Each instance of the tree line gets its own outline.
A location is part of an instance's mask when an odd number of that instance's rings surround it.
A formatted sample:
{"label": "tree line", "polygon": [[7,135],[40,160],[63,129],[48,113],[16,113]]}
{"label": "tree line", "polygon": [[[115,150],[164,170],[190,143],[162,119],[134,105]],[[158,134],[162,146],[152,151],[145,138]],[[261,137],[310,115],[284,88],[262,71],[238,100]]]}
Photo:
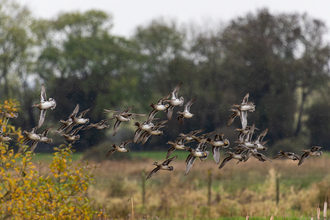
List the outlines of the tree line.
{"label": "tree line", "polygon": [[[30,105],[38,100],[41,83],[45,85],[48,97],[52,97],[57,101],[59,110],[47,112],[46,122],[56,127],[60,119],[66,120],[78,102],[81,110],[92,108],[88,114],[91,122],[97,122],[107,117],[103,109],[123,110],[134,105],[134,112],[145,113],[151,111],[149,104],[168,94],[179,82],[183,82],[180,93],[187,101],[196,97],[196,101],[190,110],[195,116],[180,126],[174,118],[162,137],[153,138],[143,149],[168,148],[164,145],[169,140],[174,140],[180,132],[185,133],[195,129],[204,128],[208,131],[217,130],[224,133],[231,140],[235,140],[237,133],[233,129],[239,122],[228,129],[226,125],[231,105],[240,101],[246,93],[250,92],[250,98],[257,106],[255,113],[249,115],[249,121],[255,123],[260,130],[270,127],[266,138],[274,153],[283,147],[287,149],[299,149],[313,145],[320,145],[327,149],[330,144],[330,117],[326,110],[330,108],[329,83],[329,71],[330,51],[329,42],[325,39],[327,27],[323,21],[311,17],[306,14],[290,13],[271,14],[268,9],[261,9],[233,19],[223,26],[215,26],[211,29],[183,26],[172,20],[156,19],[136,28],[133,36],[128,38],[111,35],[112,16],[104,11],[94,10],[62,13],[51,19],[36,19],[29,9],[21,6],[13,1],[0,1],[0,100],[11,98],[18,100],[22,109],[18,120],[12,123],[27,130],[37,125],[38,114]],[[80,149],[86,149],[103,142],[116,140],[109,133],[91,129],[83,134],[80,141]],[[126,129],[117,138],[124,136]],[[131,135],[133,128],[127,127]]]}

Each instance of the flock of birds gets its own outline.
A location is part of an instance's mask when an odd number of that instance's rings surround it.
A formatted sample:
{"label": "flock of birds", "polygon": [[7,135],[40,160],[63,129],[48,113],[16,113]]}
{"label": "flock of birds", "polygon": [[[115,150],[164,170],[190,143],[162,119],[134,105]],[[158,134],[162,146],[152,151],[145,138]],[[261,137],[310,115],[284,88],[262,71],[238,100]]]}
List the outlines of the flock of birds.
{"label": "flock of birds", "polygon": [[[186,165],[186,176],[189,172],[197,157],[202,161],[209,157],[209,153],[206,149],[210,145],[214,160],[218,164],[220,169],[233,159],[238,160],[238,162],[246,162],[249,158],[254,157],[262,162],[266,161],[273,162],[258,150],[268,150],[264,145],[269,141],[262,141],[268,132],[268,128],[263,131],[253,140],[252,139],[255,129],[255,124],[248,126],[247,119],[248,113],[254,112],[256,107],[253,102],[248,102],[249,94],[248,92],[239,104],[232,104],[231,113],[226,126],[230,126],[238,116],[241,122],[242,128],[235,128],[239,132],[238,139],[234,142],[238,145],[232,148],[235,152],[226,151],[227,156],[220,162],[220,148],[228,148],[230,144],[229,140],[225,139],[223,133],[210,132],[197,136],[205,129],[194,130],[187,134],[181,133],[176,140],[167,142],[171,147],[169,148],[164,162],[160,163],[156,162],[152,164],[156,166],[145,179],[148,179],[155,175],[158,171],[163,170],[173,171],[174,167],[169,165],[177,156],[169,158],[172,153],[176,150],[182,150],[190,152],[185,161]],[[132,139],[124,141],[118,145],[113,144],[106,156],[107,157],[116,152],[123,153],[130,152],[125,146],[131,142],[145,144],[151,136],[159,136],[163,134],[161,128],[165,127],[167,122],[172,119],[174,108],[177,106],[184,106],[183,112],[177,111],[179,124],[183,124],[185,120],[194,116],[189,110],[196,99],[192,99],[184,105],[184,98],[177,95],[182,84],[182,81],[173,90],[173,91],[164,97],[160,98],[156,104],[149,104],[153,108],[145,121],[141,123],[137,122],[133,123],[137,128]],[[61,126],[54,133],[59,134],[69,141],[75,142],[80,139],[79,130],[96,129],[107,129],[111,126],[106,124],[109,120],[116,119],[113,130],[113,136],[115,136],[121,123],[130,121],[136,116],[148,116],[144,114],[131,113],[133,106],[122,111],[104,109],[105,113],[113,113],[112,118],[104,119],[97,123],[89,123],[89,119],[84,116],[91,109],[87,109],[79,113],[79,104],[77,104],[74,110],[69,116],[67,120],[60,120]],[[56,109],[56,101],[52,98],[47,99],[45,87],[41,85],[40,103],[33,104],[32,107],[36,107],[40,109],[38,125],[29,132],[24,130],[25,137],[20,146],[18,153],[29,150],[34,151],[39,142],[52,143],[52,138],[48,137],[49,132],[52,131],[53,126],[48,127],[38,134],[37,130],[43,125],[45,118],[47,109]],[[292,152],[286,152],[281,150],[273,159],[283,157],[293,160],[299,160],[298,165],[300,165],[310,156],[321,156],[322,152],[319,146],[314,146],[308,150],[302,149],[303,153],[302,157]],[[0,116],[3,122],[2,126],[6,126],[10,118],[18,118],[18,112],[2,112]],[[166,112],[167,119],[154,123],[156,114],[161,111]],[[0,135],[0,141],[10,141],[9,133],[5,134],[1,128]],[[184,145],[191,142],[197,142],[196,148]],[[214,134],[214,139],[209,137]],[[31,146],[26,145],[31,141]]]}

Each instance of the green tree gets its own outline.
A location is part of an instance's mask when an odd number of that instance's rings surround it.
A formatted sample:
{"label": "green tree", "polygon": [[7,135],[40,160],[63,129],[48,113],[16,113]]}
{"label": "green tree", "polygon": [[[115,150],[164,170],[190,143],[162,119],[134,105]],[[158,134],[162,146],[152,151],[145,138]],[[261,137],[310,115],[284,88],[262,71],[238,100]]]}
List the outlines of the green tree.
{"label": "green tree", "polygon": [[35,44],[34,39],[35,36],[31,28],[35,20],[34,20],[29,9],[21,6],[13,0],[2,0],[0,3],[0,86],[0,99],[3,100],[10,98],[20,100],[22,108],[27,109],[20,117],[24,120],[18,120],[14,121],[14,125],[26,128],[29,123],[35,119],[31,108],[32,97],[31,92],[31,85],[28,85],[28,81],[32,82],[33,76],[32,72],[33,65]]}
{"label": "green tree", "polygon": [[299,44],[301,48],[300,57],[296,60],[295,64],[295,68],[298,74],[296,85],[301,89],[300,101],[299,105],[297,127],[296,125],[295,134],[297,135],[300,133],[303,121],[302,118],[304,114],[305,107],[309,97],[314,91],[320,91],[323,87],[327,87],[329,80],[329,73],[330,47],[329,43],[324,41],[324,35],[326,34],[327,28],[324,22],[316,19],[312,19],[305,14],[301,16],[302,24],[297,31],[299,34]]}
{"label": "green tree", "polygon": [[[223,71],[227,71],[231,76],[229,84],[242,93],[238,95],[242,97],[246,92],[250,92],[251,101],[255,102],[257,106],[257,110],[251,117],[250,123],[254,123],[262,129],[269,126],[271,128],[268,137],[274,141],[293,136],[295,131],[299,133],[299,129],[294,129],[295,121],[294,117],[297,111],[298,102],[296,96],[297,89],[303,87],[303,98],[301,106],[303,107],[305,97],[319,85],[317,81],[322,80],[327,81],[326,72],[329,70],[319,71],[326,65],[327,55],[327,46],[322,45],[322,37],[324,33],[324,26],[307,17],[296,14],[287,14],[271,15],[267,9],[263,9],[254,14],[249,14],[245,17],[241,17],[230,22],[223,32],[221,39],[224,50],[225,58],[222,63]],[[309,69],[306,69],[306,65],[301,63],[309,60],[310,65],[306,63]],[[300,49],[303,44],[303,50]]]}
{"label": "green tree", "polygon": [[[139,47],[133,42],[124,38],[112,36],[109,31],[112,25],[112,20],[111,16],[101,11],[91,10],[91,11],[60,14],[56,19],[47,21],[40,21],[39,26],[36,26],[36,31],[40,39],[39,41],[42,48],[40,55],[36,64],[36,71],[43,80],[47,90],[47,94],[51,94],[57,100],[61,110],[56,112],[56,118],[66,119],[70,114],[78,102],[81,111],[88,108],[92,108],[86,116],[94,123],[106,118],[103,109],[111,109],[122,110],[136,103],[135,110],[140,108],[138,102],[141,98],[138,91],[143,85],[140,68],[143,57],[139,53]],[[96,131],[92,129],[82,136],[85,147],[99,142],[104,132]]]}
{"label": "green tree", "polygon": [[30,54],[33,43],[31,34],[30,33],[30,26],[33,21],[30,12],[27,8],[21,6],[15,2],[10,0],[2,0],[0,3],[0,78],[2,99],[9,98],[17,98],[17,91],[20,91],[21,81],[23,74],[27,74],[28,64]]}

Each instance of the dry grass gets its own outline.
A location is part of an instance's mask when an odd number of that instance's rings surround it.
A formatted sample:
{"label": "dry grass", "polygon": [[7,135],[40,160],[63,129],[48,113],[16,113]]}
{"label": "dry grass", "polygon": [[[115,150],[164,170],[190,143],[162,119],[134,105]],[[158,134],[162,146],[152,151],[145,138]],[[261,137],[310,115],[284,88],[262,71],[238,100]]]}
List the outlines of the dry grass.
{"label": "dry grass", "polygon": [[[286,160],[274,160],[273,164],[268,162],[262,163],[256,160],[252,159],[245,163],[237,163],[231,160],[223,169],[219,170],[217,165],[211,159],[203,162],[196,160],[189,174],[185,177],[185,162],[177,160],[172,162],[175,168],[173,172],[161,171],[146,182],[146,202],[142,205],[142,173],[145,169],[146,175],[154,168],[152,160],[146,159],[134,161],[106,161],[101,163],[99,168],[95,175],[96,183],[89,191],[89,197],[95,199],[95,208],[103,207],[112,218],[119,219],[129,218],[131,211],[131,203],[130,198],[134,198],[134,211],[136,219],[144,217],[148,219],[201,219],[240,216],[255,216],[268,217],[272,215],[284,217],[298,217],[302,216],[309,217],[316,214],[316,208],[330,197],[330,172],[328,168],[330,164],[330,159],[326,157],[310,158],[301,166],[297,166],[297,162]],[[212,185],[211,206],[207,205],[207,201],[208,169],[212,174]],[[280,201],[276,206],[276,181],[277,175],[280,179]]]}

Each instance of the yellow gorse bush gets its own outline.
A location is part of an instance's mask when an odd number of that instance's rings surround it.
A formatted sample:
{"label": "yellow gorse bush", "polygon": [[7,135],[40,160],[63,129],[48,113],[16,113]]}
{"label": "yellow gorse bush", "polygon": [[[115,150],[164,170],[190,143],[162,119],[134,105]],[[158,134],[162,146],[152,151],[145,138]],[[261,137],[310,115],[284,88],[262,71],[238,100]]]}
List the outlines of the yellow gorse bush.
{"label": "yellow gorse bush", "polygon": [[[92,201],[87,196],[87,191],[89,186],[93,181],[93,173],[97,167],[92,167],[86,162],[82,163],[77,166],[72,166],[72,155],[73,153],[72,146],[64,144],[55,149],[52,162],[49,165],[49,172],[45,175],[41,175],[34,163],[31,162],[34,156],[34,152],[28,151],[23,153],[15,154],[13,149],[9,146],[9,142],[2,141],[0,145],[0,219],[91,219],[95,216],[102,216],[102,213],[97,213],[93,210],[91,205]],[[16,128],[8,124],[8,118],[3,117],[4,113],[15,114],[19,105],[16,101],[8,100],[0,107],[2,133],[11,132],[11,136],[17,136],[17,143],[23,138],[21,130]]]}

